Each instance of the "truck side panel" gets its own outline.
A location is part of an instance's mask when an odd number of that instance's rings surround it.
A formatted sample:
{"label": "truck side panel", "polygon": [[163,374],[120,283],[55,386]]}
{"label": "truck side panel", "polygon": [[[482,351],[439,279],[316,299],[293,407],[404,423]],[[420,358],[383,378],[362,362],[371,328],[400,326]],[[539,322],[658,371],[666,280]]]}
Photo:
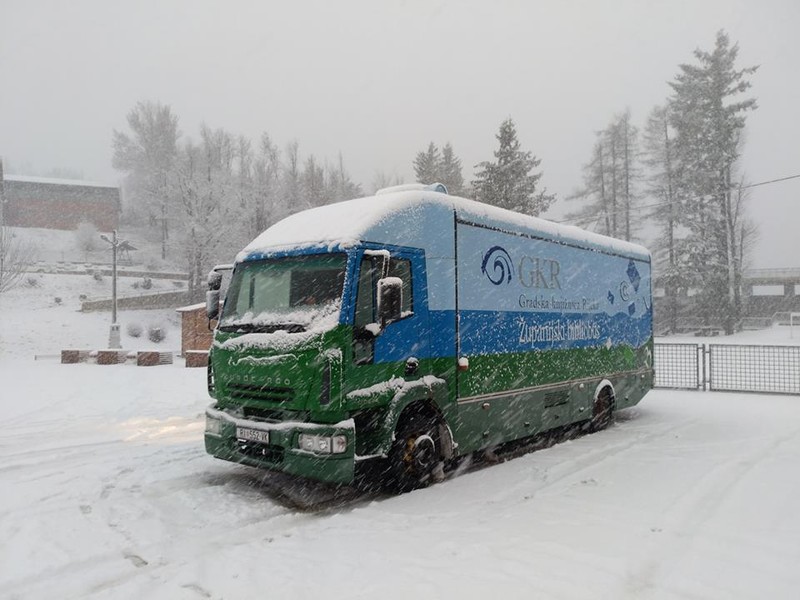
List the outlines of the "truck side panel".
{"label": "truck side panel", "polygon": [[603,378],[625,390],[616,407],[635,404],[648,389],[651,376],[652,308],[650,289],[650,263],[639,257],[628,257],[609,250],[583,248],[575,241],[555,241],[458,221],[457,232],[459,354],[469,359],[469,369],[459,374],[459,419],[456,436],[461,451],[479,448],[590,418],[595,385]]}

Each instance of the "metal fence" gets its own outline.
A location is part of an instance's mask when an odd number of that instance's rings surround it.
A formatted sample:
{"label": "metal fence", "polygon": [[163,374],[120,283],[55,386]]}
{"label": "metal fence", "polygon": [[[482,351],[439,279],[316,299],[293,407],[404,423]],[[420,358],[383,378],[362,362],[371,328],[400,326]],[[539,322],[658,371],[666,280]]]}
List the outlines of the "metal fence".
{"label": "metal fence", "polygon": [[800,346],[768,346],[711,344],[708,350],[709,374],[709,389],[717,391],[736,391],[793,394],[800,394]]}
{"label": "metal fence", "polygon": [[662,388],[679,389],[792,394],[800,394],[800,346],[780,346],[673,343],[656,343],[654,349],[655,387]]}
{"label": "metal fence", "polygon": [[678,389],[687,389],[696,390],[701,388],[704,381],[702,355],[703,347],[697,344],[677,343],[655,343],[654,348],[655,387]]}

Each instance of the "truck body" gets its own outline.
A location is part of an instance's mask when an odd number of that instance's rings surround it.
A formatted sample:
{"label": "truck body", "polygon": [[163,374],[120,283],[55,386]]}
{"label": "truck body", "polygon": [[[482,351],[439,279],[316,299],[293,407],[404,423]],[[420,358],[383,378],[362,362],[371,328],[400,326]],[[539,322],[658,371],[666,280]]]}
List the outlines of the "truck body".
{"label": "truck body", "polygon": [[205,449],[218,458],[334,483],[350,483],[360,461],[387,461],[387,474],[405,488],[428,483],[453,458],[577,422],[601,429],[613,411],[635,405],[652,386],[652,316],[650,254],[640,246],[427,189],[416,189],[338,203],[295,214],[271,227],[238,254],[209,357],[208,390],[214,401],[206,413]]}

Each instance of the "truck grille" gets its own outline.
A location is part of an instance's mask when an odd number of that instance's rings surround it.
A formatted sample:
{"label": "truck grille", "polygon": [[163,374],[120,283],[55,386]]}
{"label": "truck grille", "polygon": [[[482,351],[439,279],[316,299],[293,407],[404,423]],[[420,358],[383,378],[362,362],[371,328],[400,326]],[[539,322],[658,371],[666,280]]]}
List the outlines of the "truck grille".
{"label": "truck grille", "polygon": [[294,388],[266,386],[236,383],[228,383],[227,387],[230,398],[245,400],[256,400],[281,403],[284,402],[291,402],[294,398]]}

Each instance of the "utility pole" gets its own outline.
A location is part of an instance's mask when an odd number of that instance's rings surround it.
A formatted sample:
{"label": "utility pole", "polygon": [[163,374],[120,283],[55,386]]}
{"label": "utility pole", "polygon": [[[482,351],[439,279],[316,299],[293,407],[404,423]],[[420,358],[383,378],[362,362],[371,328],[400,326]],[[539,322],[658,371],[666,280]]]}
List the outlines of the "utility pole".
{"label": "utility pole", "polygon": [[121,348],[121,340],[119,324],[117,322],[117,252],[119,247],[127,242],[123,240],[118,240],[117,235],[117,231],[115,228],[112,233],[112,238],[110,239],[105,235],[101,233],[100,238],[110,244],[112,248],[112,322],[110,327],[109,342],[109,348],[114,349]]}
{"label": "utility pole", "polygon": [[3,247],[0,247],[0,280],[5,279],[6,273],[6,255],[8,251],[7,241],[5,237],[5,217],[4,213],[5,209],[4,181],[3,164],[2,157],[0,157],[0,245]]}
{"label": "utility pole", "polygon": [[0,230],[5,226],[5,218],[4,213],[5,206],[4,183],[3,159],[0,155]]}

